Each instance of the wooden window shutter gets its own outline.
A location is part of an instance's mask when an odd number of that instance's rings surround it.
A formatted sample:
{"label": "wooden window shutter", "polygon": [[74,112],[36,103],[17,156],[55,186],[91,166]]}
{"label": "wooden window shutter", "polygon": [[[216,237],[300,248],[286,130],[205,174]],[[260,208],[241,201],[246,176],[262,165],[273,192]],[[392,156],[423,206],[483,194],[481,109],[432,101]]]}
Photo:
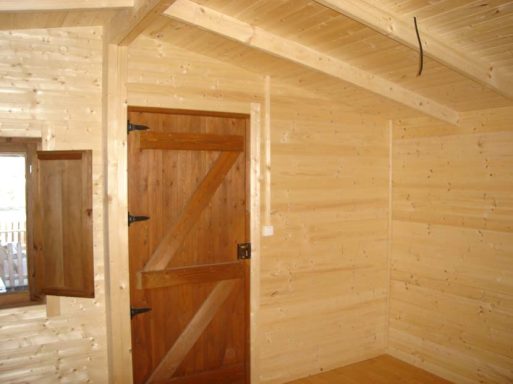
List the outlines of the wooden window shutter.
{"label": "wooden window shutter", "polygon": [[74,150],[72,151],[41,151],[37,152],[36,179],[36,197],[34,217],[34,245],[35,267],[33,271],[36,295],[45,294],[63,296],[86,297],[94,297],[94,278],[92,216],[92,150]]}

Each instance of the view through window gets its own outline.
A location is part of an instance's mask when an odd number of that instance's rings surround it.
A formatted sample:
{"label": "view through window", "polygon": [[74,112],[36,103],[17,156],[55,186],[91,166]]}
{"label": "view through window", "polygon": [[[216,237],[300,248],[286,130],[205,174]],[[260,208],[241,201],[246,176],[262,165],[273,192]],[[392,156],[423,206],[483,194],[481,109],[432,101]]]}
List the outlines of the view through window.
{"label": "view through window", "polygon": [[26,161],[24,153],[12,153],[4,154],[0,153],[0,294],[23,291],[28,290],[27,252],[26,247]]}

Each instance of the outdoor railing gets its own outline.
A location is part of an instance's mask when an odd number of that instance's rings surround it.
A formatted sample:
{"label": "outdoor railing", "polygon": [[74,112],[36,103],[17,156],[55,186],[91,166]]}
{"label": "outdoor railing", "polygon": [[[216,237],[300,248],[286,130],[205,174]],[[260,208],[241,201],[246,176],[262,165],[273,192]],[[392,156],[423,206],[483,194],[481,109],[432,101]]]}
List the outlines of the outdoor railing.
{"label": "outdoor railing", "polygon": [[24,290],[28,285],[27,255],[26,252],[26,229],[25,222],[0,222],[0,293]]}

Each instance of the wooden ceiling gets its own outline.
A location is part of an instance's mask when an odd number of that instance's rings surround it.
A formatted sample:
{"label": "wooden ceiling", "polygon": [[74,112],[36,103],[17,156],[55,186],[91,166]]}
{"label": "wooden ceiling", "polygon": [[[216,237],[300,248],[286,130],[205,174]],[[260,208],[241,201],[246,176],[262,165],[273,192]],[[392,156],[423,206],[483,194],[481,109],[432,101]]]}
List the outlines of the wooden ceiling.
{"label": "wooden ceiling", "polygon": [[367,0],[371,3],[385,7],[392,12],[408,17],[417,16],[425,25],[427,31],[434,33],[447,40],[449,44],[455,44],[466,50],[479,52],[482,57],[498,66],[511,69],[513,65],[512,39],[513,35],[513,1],[474,1],[470,0],[434,1],[424,1],[408,0],[404,1],[384,0]]}
{"label": "wooden ceiling", "polygon": [[[499,0],[482,1],[464,0],[195,0],[177,0],[167,11],[147,28],[145,34],[163,42],[235,64],[260,74],[267,74],[296,85],[305,86],[335,100],[350,100],[365,109],[378,111],[395,108],[400,104],[447,121],[456,122],[460,112],[513,105],[513,1]],[[94,9],[76,9],[82,2],[67,0],[10,0],[0,5],[0,25],[5,29],[58,27],[62,26],[107,25],[115,15],[140,5],[142,0],[96,0],[87,3]],[[418,21],[420,37],[424,44],[424,71],[418,76],[419,50],[413,22],[414,15]],[[146,0],[153,3],[174,3],[170,1]],[[19,12],[12,11],[17,5]]]}
{"label": "wooden ceiling", "polygon": [[241,67],[249,71],[260,75],[267,74],[287,85],[294,87],[301,87],[315,95],[320,100],[329,100],[359,112],[369,112],[386,116],[405,117],[412,115],[412,110],[383,97],[376,96],[363,89],[343,81],[334,81],[333,77],[320,72],[314,71],[286,60],[262,53],[255,49],[249,49],[243,45],[215,34],[207,32],[184,23],[176,21],[171,21],[167,18],[162,18],[146,31],[145,35],[164,44],[170,44],[175,47]]}

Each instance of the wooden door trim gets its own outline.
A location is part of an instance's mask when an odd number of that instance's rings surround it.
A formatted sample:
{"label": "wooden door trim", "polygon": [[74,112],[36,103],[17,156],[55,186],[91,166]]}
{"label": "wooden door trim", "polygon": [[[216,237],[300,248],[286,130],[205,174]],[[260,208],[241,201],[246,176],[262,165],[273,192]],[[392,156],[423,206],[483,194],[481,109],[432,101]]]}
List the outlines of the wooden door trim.
{"label": "wooden door trim", "polygon": [[250,363],[247,367],[247,375],[250,379],[250,383],[257,384],[260,382],[260,369],[259,365],[260,349],[260,338],[258,333],[260,304],[260,255],[261,224],[260,201],[260,178],[261,156],[261,144],[260,139],[261,115],[260,104],[252,103],[250,107],[250,112],[251,116],[250,120],[249,135],[246,135],[248,141],[247,145],[250,155],[247,159],[249,172],[249,178],[250,188],[248,188],[250,207],[250,240],[252,245],[250,271],[249,272],[250,278],[245,280],[250,284],[249,294],[250,296],[249,305],[250,307],[248,313],[250,326],[248,330],[249,334],[247,338],[249,344],[248,349],[250,352]]}
{"label": "wooden door trim", "polygon": [[133,383],[132,370],[126,368],[132,366],[130,317],[126,316],[130,311],[128,241],[127,202],[128,198],[127,153],[127,115],[126,108],[127,90],[126,86],[128,75],[127,67],[128,61],[128,48],[110,44],[104,40],[103,48],[102,83],[102,155],[104,192],[103,197],[103,214],[104,218],[103,229],[105,277],[108,367],[109,384]]}
{"label": "wooden door trim", "polygon": [[[107,322],[109,369],[109,382],[117,384],[132,382],[131,369],[126,368],[132,365],[132,358],[130,349],[131,331],[130,317],[129,285],[128,246],[127,199],[126,146],[126,123],[128,115],[125,102],[127,97],[122,97],[126,89],[123,85],[127,82],[126,67],[127,56],[126,48],[122,48],[120,54],[113,51],[118,57],[110,62],[105,67],[109,73],[121,74],[113,79],[107,76],[109,87],[105,86],[105,92],[112,90],[115,97],[104,97],[104,105],[109,104],[110,109],[105,106],[106,116],[103,128],[108,143],[113,143],[105,154],[106,182],[106,228],[111,228],[107,232],[120,234],[116,236],[108,236],[106,260],[110,266],[106,271],[108,324]],[[251,383],[259,383],[259,348],[258,325],[260,302],[260,149],[261,109],[260,103],[229,102],[215,103],[205,102],[199,98],[185,103],[177,103],[170,99],[170,103],[158,108],[143,106],[129,107],[130,111],[152,111],[166,113],[165,111],[184,111],[184,105],[189,109],[185,112],[201,115],[245,118],[250,117],[250,133],[247,145],[250,149],[250,156],[247,160],[250,180],[249,200],[250,216],[250,237],[252,244],[252,259],[250,269],[250,339]],[[119,72],[115,71],[120,64],[126,70]],[[129,104],[131,95],[127,94]]]}
{"label": "wooden door trim", "polygon": [[[144,106],[128,106],[128,113],[133,112],[142,112],[166,114],[180,114],[200,116],[218,117],[235,118],[247,118],[251,116],[251,112],[248,108],[248,105],[244,103],[243,105],[239,104],[236,111],[219,111],[209,110],[210,105],[207,108],[199,106],[191,105],[189,109],[169,107],[171,108]],[[240,110],[249,111],[246,113],[241,113]]]}
{"label": "wooden door trim", "polygon": [[174,374],[183,360],[210,323],[219,309],[228,298],[233,291],[237,280],[225,280],[218,283],[216,285],[179,337],[160,362],[146,382],[148,384],[171,378]]}
{"label": "wooden door trim", "polygon": [[143,271],[155,271],[164,270],[177,252],[180,250],[187,235],[193,227],[221,184],[222,184],[226,176],[237,160],[239,156],[239,152],[222,152],[214,163],[212,167],[196,189],[186,205],[177,221],[164,236],[157,248],[144,267]]}
{"label": "wooden door trim", "polygon": [[137,289],[149,289],[176,286],[187,284],[195,284],[240,278],[244,277],[245,265],[245,261],[232,262],[200,265],[166,269],[161,271],[142,271],[137,274]]}

